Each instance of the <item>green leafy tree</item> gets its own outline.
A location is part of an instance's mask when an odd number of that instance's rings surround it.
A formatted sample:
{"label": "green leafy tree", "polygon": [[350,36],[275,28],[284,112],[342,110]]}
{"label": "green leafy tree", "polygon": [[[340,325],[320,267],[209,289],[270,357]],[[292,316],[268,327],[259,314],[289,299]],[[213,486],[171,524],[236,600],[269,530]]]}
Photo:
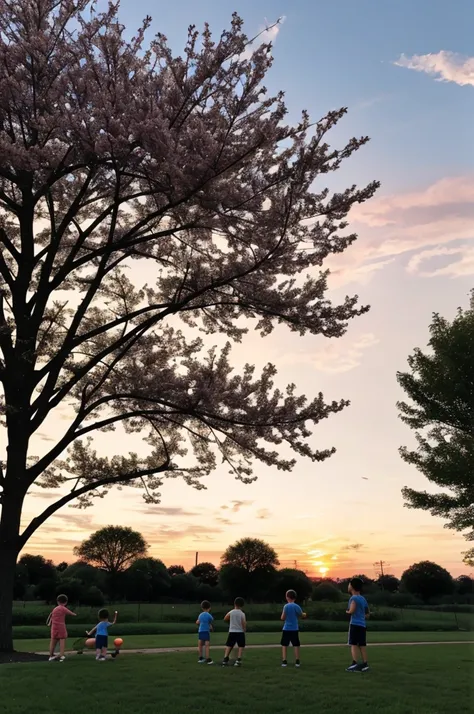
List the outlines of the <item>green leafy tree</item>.
{"label": "green leafy tree", "polygon": [[[173,53],[160,32],[147,47],[148,17],[135,32],[119,22],[119,2],[97,3],[92,0],[1,0],[0,9],[0,407],[7,443],[0,471],[0,650],[12,651],[12,600],[16,560],[31,536],[60,509],[75,501],[83,508],[115,487],[138,487],[148,503],[157,503],[164,478],[180,476],[196,489],[222,458],[232,475],[248,484],[258,463],[289,471],[301,455],[316,463],[333,455],[334,448],[313,448],[312,427],[349,406],[346,399],[326,402],[321,393],[304,397],[293,386],[276,386],[276,367],[269,363],[259,374],[250,363],[237,374],[233,368],[231,346],[253,327],[264,337],[280,324],[296,335],[342,336],[351,320],[367,311],[353,295],[334,305],[328,298],[326,261],[355,242],[346,220],[353,206],[371,198],[379,184],[329,191],[333,173],[368,141],[368,137],[353,138],[339,148],[330,145],[328,134],[347,112],[341,107],[312,122],[307,112],[290,125],[283,92],[268,95],[264,82],[273,60],[269,43],[250,49],[241,18],[234,14],[229,28],[216,37],[206,25],[201,34],[191,25],[183,52]],[[36,435],[60,409],[64,431],[39,455],[32,450]],[[26,494],[39,488],[58,489],[57,496],[27,522],[23,507]],[[99,452],[102,431],[118,429],[117,454],[109,458]],[[140,433],[145,443],[138,453],[128,450],[126,434]],[[228,340],[222,349],[210,348],[205,339],[219,332]]]}
{"label": "green leafy tree", "polygon": [[451,594],[454,589],[454,582],[452,577],[448,571],[434,562],[428,561],[423,561],[413,565],[402,574],[401,583],[402,588],[409,593],[419,597],[425,602],[438,597]]}
{"label": "green leafy tree", "polygon": [[196,565],[190,572],[190,574],[197,578],[200,582],[202,584],[213,586],[217,585],[219,575],[218,570],[214,564],[207,562],[203,562]]}
{"label": "green leafy tree", "polygon": [[[468,541],[474,540],[474,300],[473,293],[469,310],[460,310],[451,322],[437,314],[433,315],[427,353],[418,348],[407,360],[411,371],[397,373],[398,381],[410,401],[398,403],[401,419],[414,430],[417,442],[417,449],[401,448],[400,453],[405,462],[413,465],[433,484],[441,488],[441,492],[431,493],[406,487],[402,490],[407,507],[428,511],[434,516],[446,519],[446,526],[464,533]],[[474,566],[474,548],[465,552],[465,563]]]}
{"label": "green leafy tree", "polygon": [[162,561],[154,558],[140,558],[133,563],[128,569],[126,573],[125,592],[127,599],[134,601],[139,601],[143,602],[150,601],[152,602],[169,593],[171,585],[171,577]]}
{"label": "green leafy tree", "polygon": [[380,575],[376,581],[376,585],[382,590],[389,593],[393,593],[398,591],[400,584],[400,580],[396,576],[389,574],[383,574],[385,575]]}
{"label": "green leafy tree", "polygon": [[285,568],[277,571],[274,585],[272,591],[272,599],[278,601],[284,601],[285,593],[291,589],[296,591],[299,602],[305,601],[311,594],[313,589],[313,583],[303,571],[297,569]]}
{"label": "green leafy tree", "polygon": [[277,567],[279,563],[277,553],[271,546],[261,539],[246,537],[227,547],[221,559],[222,565],[228,565],[241,568],[245,571],[250,574],[258,570],[263,570]]}
{"label": "green leafy tree", "polygon": [[113,576],[123,572],[137,559],[145,556],[149,546],[141,534],[129,527],[117,526],[107,526],[95,532],[79,546],[74,549],[74,553],[87,563],[97,566]]}
{"label": "green leafy tree", "polygon": [[185,570],[184,566],[176,564],[168,567],[168,574],[172,577],[174,577],[178,575],[182,575],[186,574],[186,570]]}
{"label": "green leafy tree", "polygon": [[315,601],[322,601],[337,602],[341,601],[343,596],[340,589],[336,586],[330,583],[326,582],[320,582],[314,589],[312,593],[312,599]]}

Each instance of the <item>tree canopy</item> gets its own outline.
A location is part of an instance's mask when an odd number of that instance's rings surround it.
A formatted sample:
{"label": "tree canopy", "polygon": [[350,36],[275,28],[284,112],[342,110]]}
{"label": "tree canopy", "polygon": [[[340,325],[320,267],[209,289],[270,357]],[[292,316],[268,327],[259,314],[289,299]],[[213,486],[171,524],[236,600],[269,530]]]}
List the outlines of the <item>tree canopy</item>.
{"label": "tree canopy", "polygon": [[411,566],[402,574],[401,583],[404,590],[412,594],[420,597],[425,601],[445,595],[450,594],[454,588],[454,582],[452,577],[448,571],[437,564],[430,561],[422,561]]}
{"label": "tree canopy", "polygon": [[207,562],[203,562],[198,564],[193,568],[191,569],[190,574],[199,580],[201,584],[213,586],[217,585],[218,579],[218,571],[215,565],[211,563]]}
{"label": "tree canopy", "polygon": [[[463,532],[468,541],[474,540],[474,435],[472,426],[474,422],[474,293],[468,310],[460,310],[451,322],[435,313],[430,327],[429,352],[415,350],[408,360],[410,372],[398,373],[397,379],[410,401],[399,403],[400,415],[403,421],[414,429],[418,445],[416,451],[403,446],[400,450],[401,456],[407,463],[415,465],[431,482],[443,490],[437,494],[405,487],[403,493],[408,507],[428,511],[433,515],[447,519],[447,527]],[[474,548],[465,553],[465,559],[468,564],[474,564]]]}
{"label": "tree canopy", "polygon": [[[7,433],[7,448],[0,472],[0,649],[11,649],[11,597],[17,556],[33,533],[54,513],[71,502],[83,508],[115,486],[138,486],[148,503],[158,503],[163,478],[180,476],[197,489],[221,459],[233,476],[247,483],[253,479],[255,462],[290,471],[298,455],[320,462],[335,452],[331,447],[316,449],[310,443],[311,427],[348,406],[347,399],[326,402],[322,394],[299,396],[295,385],[275,386],[276,368],[270,363],[259,374],[250,363],[239,374],[232,369],[231,345],[252,328],[265,337],[279,324],[297,335],[342,336],[350,320],[369,309],[350,296],[334,306],[327,297],[326,257],[343,252],[357,237],[346,230],[350,208],[372,197],[379,183],[330,192],[323,182],[368,141],[368,137],[353,138],[339,148],[330,147],[327,134],[347,112],[342,107],[313,122],[305,110],[295,124],[287,123],[283,91],[269,96],[263,81],[273,62],[269,43],[250,48],[241,18],[234,14],[229,28],[215,38],[206,24],[201,33],[191,25],[184,51],[175,55],[161,32],[147,43],[151,21],[148,17],[130,39],[113,2],[101,13],[92,0],[4,0],[0,5],[0,382],[3,392],[0,409]],[[36,488],[59,489],[58,497],[21,527],[24,496]],[[55,442],[40,449],[31,443],[55,412],[65,427]],[[97,436],[118,428],[120,451],[112,458],[101,454]],[[146,443],[139,451],[127,449],[127,434],[140,434]],[[219,334],[227,344],[211,348],[205,337]]]}
{"label": "tree canopy", "polygon": [[271,546],[261,539],[246,537],[229,546],[223,554],[221,559],[222,565],[232,566],[241,568],[250,574],[258,570],[263,570],[276,567],[279,563],[277,553]]}
{"label": "tree canopy", "polygon": [[148,545],[141,534],[129,527],[115,526],[107,526],[95,532],[79,546],[74,549],[74,553],[84,561],[98,566],[113,575],[123,572],[136,560],[145,556],[148,549]]}

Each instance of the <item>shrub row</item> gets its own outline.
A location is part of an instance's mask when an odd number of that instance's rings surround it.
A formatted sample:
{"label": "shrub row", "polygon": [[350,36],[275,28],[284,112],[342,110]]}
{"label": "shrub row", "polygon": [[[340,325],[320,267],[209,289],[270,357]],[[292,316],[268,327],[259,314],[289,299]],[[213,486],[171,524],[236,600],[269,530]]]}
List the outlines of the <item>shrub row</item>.
{"label": "shrub row", "polygon": [[[119,635],[124,637],[128,635],[154,635],[195,634],[196,627],[189,623],[118,623],[115,632]],[[390,622],[376,621],[371,621],[369,630],[376,632],[401,632],[434,631],[433,623],[406,621],[394,621]],[[322,621],[312,620],[306,620],[302,628],[302,633],[307,632],[347,632],[347,623],[326,620]],[[47,638],[49,633],[46,627],[23,626],[14,628],[14,638],[18,640]],[[248,622],[248,632],[280,632],[282,623],[265,621]],[[79,625],[68,626],[68,633],[70,638],[76,638],[84,635],[84,628]],[[454,623],[440,623],[435,630],[441,632],[455,631]],[[227,631],[226,623],[216,622],[215,631],[220,632]]]}

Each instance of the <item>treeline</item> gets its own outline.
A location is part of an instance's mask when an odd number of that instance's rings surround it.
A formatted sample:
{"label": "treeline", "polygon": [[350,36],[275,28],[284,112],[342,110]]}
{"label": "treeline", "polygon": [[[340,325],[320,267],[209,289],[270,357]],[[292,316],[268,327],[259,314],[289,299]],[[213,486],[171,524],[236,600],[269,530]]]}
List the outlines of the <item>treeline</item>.
{"label": "treeline", "polygon": [[[16,566],[15,600],[38,600],[52,602],[59,593],[66,593],[71,603],[98,607],[107,601],[152,602],[194,602],[207,599],[215,603],[230,601],[238,594],[252,602],[280,602],[288,589],[296,589],[299,600],[339,602],[347,597],[347,587],[350,579],[310,578],[300,569],[279,568],[278,556],[272,547],[259,539],[245,538],[228,547],[222,557],[219,569],[213,563],[200,563],[187,572],[182,565],[166,566],[162,561],[147,555],[147,545],[140,534],[127,528],[109,526],[95,533],[74,551],[80,559],[71,564],[61,563],[57,566],[40,555],[23,555]],[[474,604],[474,580],[466,575],[454,579],[447,570],[428,560],[409,567],[399,579],[389,573],[374,579],[359,573],[364,583],[364,590],[373,604],[403,607],[427,605]]]}

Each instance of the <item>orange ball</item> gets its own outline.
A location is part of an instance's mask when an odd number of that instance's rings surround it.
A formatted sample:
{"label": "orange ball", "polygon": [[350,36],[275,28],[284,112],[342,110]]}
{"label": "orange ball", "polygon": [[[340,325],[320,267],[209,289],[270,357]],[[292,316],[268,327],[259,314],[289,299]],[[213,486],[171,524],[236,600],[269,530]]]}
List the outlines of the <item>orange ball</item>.
{"label": "orange ball", "polygon": [[114,641],[114,646],[118,648],[122,646],[123,642],[123,639],[121,638],[116,638]]}
{"label": "orange ball", "polygon": [[86,647],[91,649],[95,647],[95,638],[90,638],[86,640],[85,645]]}

